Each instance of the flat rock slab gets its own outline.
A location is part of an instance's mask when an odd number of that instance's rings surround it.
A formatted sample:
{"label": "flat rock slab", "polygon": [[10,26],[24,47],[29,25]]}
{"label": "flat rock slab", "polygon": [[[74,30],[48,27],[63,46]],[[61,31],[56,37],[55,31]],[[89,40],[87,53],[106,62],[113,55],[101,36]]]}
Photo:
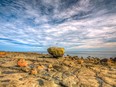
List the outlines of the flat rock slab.
{"label": "flat rock slab", "polygon": [[[76,59],[64,58],[57,59],[53,58],[50,58],[49,55],[46,56],[42,54],[26,53],[11,53],[11,52],[7,54],[7,57],[1,58],[0,59],[0,87],[116,87],[116,66],[106,66],[98,64],[89,63],[85,62],[83,65],[78,63]],[[28,67],[18,67],[17,64],[18,59],[21,59],[19,58],[24,58],[28,64]],[[34,67],[37,71],[37,74],[33,75],[31,73],[31,69],[33,69]],[[44,68],[39,67],[38,69],[38,66],[42,66]],[[41,57],[45,56],[44,57],[44,58]]]}

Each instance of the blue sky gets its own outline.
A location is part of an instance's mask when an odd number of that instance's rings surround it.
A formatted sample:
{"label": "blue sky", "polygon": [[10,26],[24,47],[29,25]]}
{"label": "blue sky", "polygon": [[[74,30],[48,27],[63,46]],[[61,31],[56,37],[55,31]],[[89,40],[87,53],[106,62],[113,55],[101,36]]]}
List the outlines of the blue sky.
{"label": "blue sky", "polygon": [[116,0],[0,0],[0,50],[3,51],[45,51],[48,47],[53,46],[58,46],[63,47],[68,51],[99,51],[105,50],[108,51],[116,51]]}

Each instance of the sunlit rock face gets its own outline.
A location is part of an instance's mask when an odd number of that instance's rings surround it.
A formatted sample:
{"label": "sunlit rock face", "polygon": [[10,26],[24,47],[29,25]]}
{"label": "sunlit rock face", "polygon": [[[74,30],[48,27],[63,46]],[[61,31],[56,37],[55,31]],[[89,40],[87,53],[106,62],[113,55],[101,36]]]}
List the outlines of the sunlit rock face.
{"label": "sunlit rock face", "polygon": [[60,57],[64,57],[63,56],[65,52],[65,49],[60,47],[51,47],[47,49],[48,53],[52,55],[52,56],[56,58]]}
{"label": "sunlit rock face", "polygon": [[[0,57],[0,87],[42,87],[84,87],[115,87],[116,83],[115,81],[116,79],[116,62],[112,61],[112,64],[111,64],[106,61],[103,61],[107,59],[101,59],[99,58],[100,63],[93,62],[97,58],[83,58],[72,56],[67,56],[60,58],[55,58],[51,57],[51,55],[42,54],[32,53],[26,53],[10,52],[6,52],[6,55],[8,55],[4,57]],[[22,60],[21,57],[29,64],[26,66],[17,66],[17,61]],[[113,61],[116,58],[112,58]],[[88,60],[92,60],[92,62],[91,61],[89,62]],[[44,55],[45,57],[43,58],[42,56]],[[83,61],[82,63],[79,61]]]}

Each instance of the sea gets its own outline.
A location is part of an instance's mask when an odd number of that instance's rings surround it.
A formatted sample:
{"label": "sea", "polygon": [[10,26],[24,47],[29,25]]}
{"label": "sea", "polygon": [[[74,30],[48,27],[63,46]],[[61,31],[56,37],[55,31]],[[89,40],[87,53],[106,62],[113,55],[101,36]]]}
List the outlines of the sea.
{"label": "sea", "polygon": [[68,55],[66,54],[73,56],[77,56],[87,58],[88,56],[102,58],[111,58],[112,56],[112,58],[116,57],[116,51],[80,51],[76,52],[78,51],[75,51],[71,52],[66,52],[65,55]]}
{"label": "sea", "polygon": [[[116,57],[116,51],[71,51],[70,52],[68,51],[68,52],[65,52],[65,57],[66,55],[70,55],[70,56],[78,56],[78,57],[83,57],[83,58],[86,58],[90,56],[92,57],[98,57],[98,58],[113,58]],[[47,52],[41,52],[41,53],[45,53],[46,54]],[[40,53],[40,52],[39,52]]]}

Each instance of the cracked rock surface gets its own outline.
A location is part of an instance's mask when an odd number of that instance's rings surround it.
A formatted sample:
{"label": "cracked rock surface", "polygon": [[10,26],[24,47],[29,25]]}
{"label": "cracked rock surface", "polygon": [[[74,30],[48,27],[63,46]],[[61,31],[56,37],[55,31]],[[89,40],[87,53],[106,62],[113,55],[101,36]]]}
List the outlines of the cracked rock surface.
{"label": "cracked rock surface", "polygon": [[[116,87],[116,63],[112,63],[112,65],[107,65],[97,64],[93,62],[88,62],[87,59],[83,59],[84,62],[80,64],[79,62],[78,64],[78,57],[76,60],[76,58],[74,59],[67,56],[67,57],[58,58],[58,59],[50,57],[50,55],[45,54],[29,53],[7,52],[5,56],[0,57],[0,87]],[[20,58],[24,58],[28,64],[28,66],[26,67],[21,67],[17,66],[17,62]],[[33,68],[37,70],[37,74],[31,74],[31,69],[33,69]]]}

